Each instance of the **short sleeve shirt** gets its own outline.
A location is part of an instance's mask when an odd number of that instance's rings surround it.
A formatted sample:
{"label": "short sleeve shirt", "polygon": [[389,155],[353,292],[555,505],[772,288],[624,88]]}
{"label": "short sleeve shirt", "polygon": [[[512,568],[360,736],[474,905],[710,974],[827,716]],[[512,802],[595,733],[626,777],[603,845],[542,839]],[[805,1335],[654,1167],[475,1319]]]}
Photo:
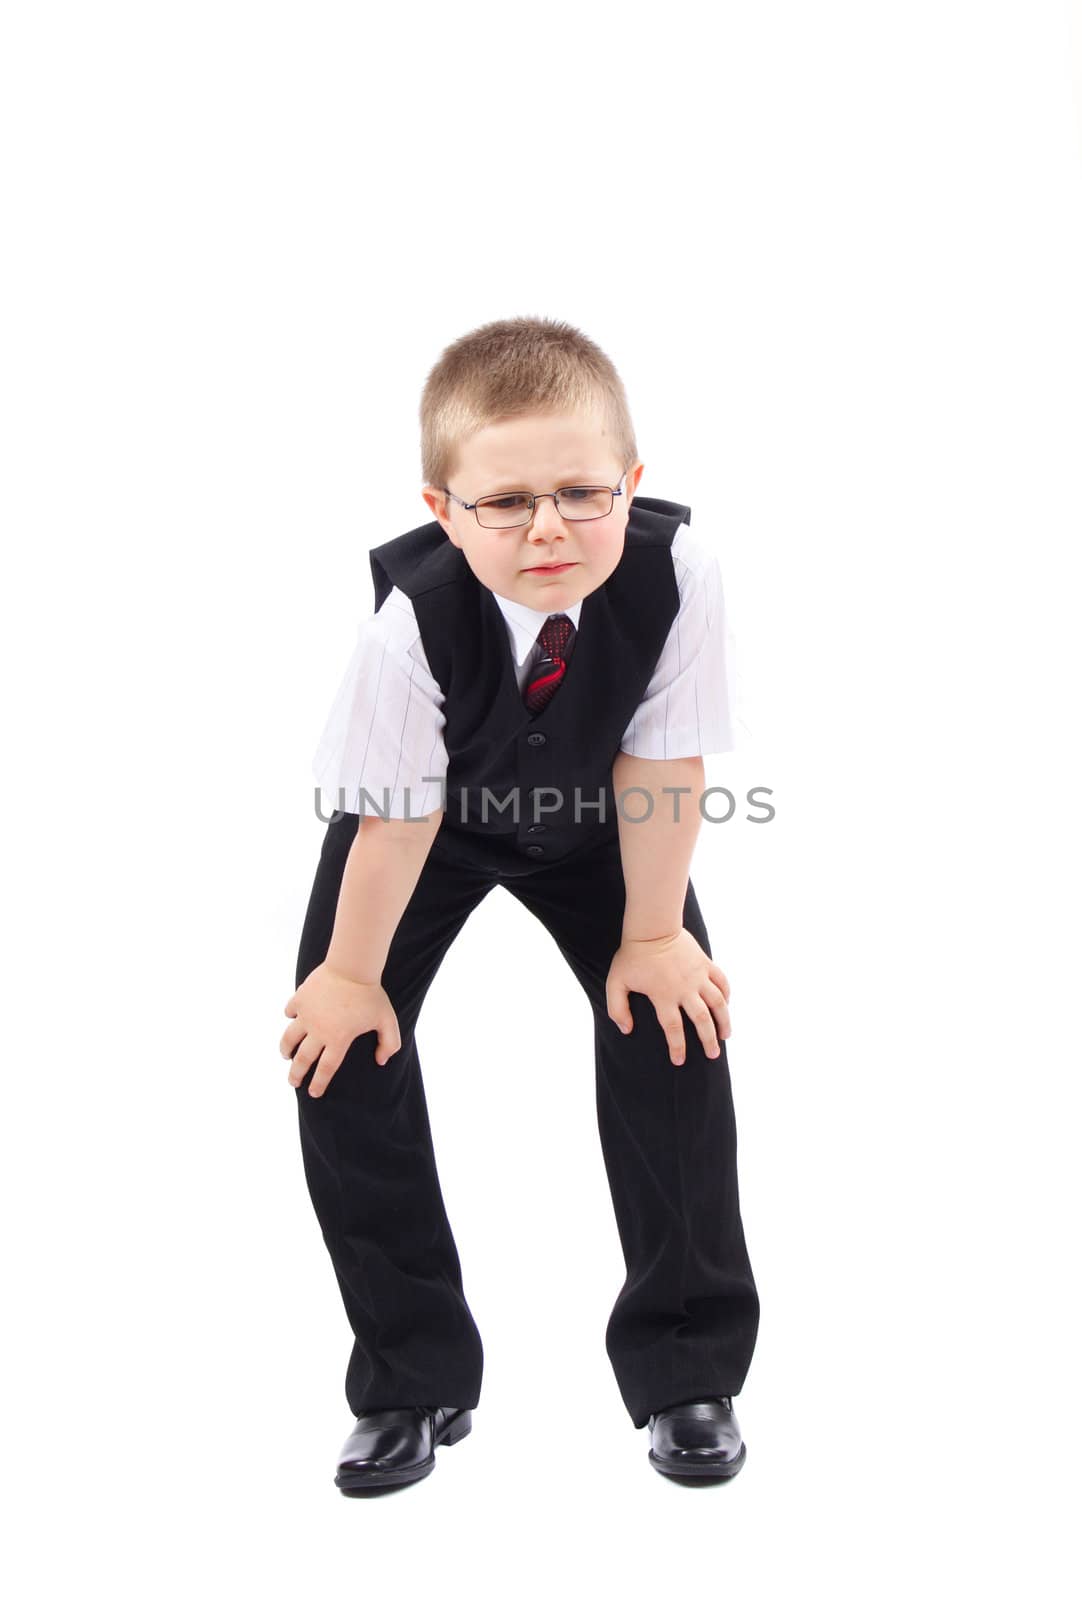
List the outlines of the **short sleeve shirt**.
{"label": "short sleeve shirt", "polygon": [[[430,672],[412,602],[399,588],[392,587],[379,611],[363,621],[313,759],[312,770],[327,810],[360,811],[360,790],[365,789],[381,812],[394,818],[418,817],[441,808],[448,758],[443,739],[443,693]],[[685,523],[677,528],[671,547],[679,606],[648,686],[621,740],[620,750],[641,758],[663,760],[725,752],[739,747],[737,726],[744,726],[733,701],[733,637],[727,621],[719,566],[711,545]],[[509,647],[521,691],[541,651],[536,637],[548,614],[494,594],[507,625]],[[564,611],[578,628],[581,600]]]}

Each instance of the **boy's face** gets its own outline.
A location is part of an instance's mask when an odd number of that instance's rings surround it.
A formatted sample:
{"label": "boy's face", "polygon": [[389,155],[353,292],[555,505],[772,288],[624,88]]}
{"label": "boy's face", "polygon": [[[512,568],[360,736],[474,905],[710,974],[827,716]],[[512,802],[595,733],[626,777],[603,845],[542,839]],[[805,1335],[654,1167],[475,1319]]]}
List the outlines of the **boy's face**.
{"label": "boy's face", "polygon": [[[473,510],[466,510],[433,485],[424,487],[422,496],[451,540],[461,551],[478,581],[497,594],[549,614],[564,610],[605,583],[621,559],[630,504],[644,467],[639,461],[629,471],[608,515],[582,522],[561,518],[551,497],[537,502],[531,523],[506,529],[481,527]],[[490,424],[464,443],[447,487],[471,506],[480,496],[518,491],[542,495],[563,487],[591,485],[616,488],[623,473],[598,415],[579,411],[550,415],[531,415]]]}

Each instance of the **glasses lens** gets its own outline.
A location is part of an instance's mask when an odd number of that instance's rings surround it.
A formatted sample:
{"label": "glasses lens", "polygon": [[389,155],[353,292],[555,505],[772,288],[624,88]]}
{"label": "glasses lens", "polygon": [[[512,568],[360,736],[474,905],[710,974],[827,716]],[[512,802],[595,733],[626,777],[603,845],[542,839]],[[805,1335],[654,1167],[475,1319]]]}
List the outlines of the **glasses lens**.
{"label": "glasses lens", "polygon": [[558,494],[557,506],[562,517],[571,520],[586,520],[606,515],[612,510],[613,494],[609,488],[597,487],[573,487],[561,489]]}
{"label": "glasses lens", "polygon": [[525,523],[529,520],[529,497],[524,494],[509,494],[488,497],[476,502],[476,513],[481,526],[496,528],[510,527]]}

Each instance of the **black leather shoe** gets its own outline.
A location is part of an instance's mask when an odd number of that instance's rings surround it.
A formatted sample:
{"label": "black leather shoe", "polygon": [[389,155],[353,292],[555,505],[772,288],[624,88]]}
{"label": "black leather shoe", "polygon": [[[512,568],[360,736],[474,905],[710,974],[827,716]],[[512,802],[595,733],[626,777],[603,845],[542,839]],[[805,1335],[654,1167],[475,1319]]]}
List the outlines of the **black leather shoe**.
{"label": "black leather shoe", "polygon": [[435,1466],[435,1445],[455,1443],[472,1430],[472,1413],[469,1409],[411,1406],[361,1412],[339,1455],[335,1483],[345,1493],[366,1488],[410,1483],[426,1476]]}
{"label": "black leather shoe", "polygon": [[730,1478],[740,1470],[747,1455],[730,1396],[704,1398],[672,1405],[650,1415],[649,1424],[651,1435],[650,1462],[659,1472],[672,1477]]}

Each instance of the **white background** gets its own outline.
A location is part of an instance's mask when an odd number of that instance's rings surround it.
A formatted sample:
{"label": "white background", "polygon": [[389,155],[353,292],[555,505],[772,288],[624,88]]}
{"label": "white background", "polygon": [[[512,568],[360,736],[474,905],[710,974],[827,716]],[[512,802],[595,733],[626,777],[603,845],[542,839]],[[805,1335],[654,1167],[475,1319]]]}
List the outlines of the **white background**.
{"label": "white background", "polygon": [[[1046,3],[435,6],[186,4],[8,5],[0,34],[5,736],[4,918],[7,989],[3,1414],[14,1593],[55,1596],[100,1575],[115,1595],[505,1592],[562,1583],[629,1594],[847,1595],[1073,1593],[1077,1496],[1077,813],[1082,21]],[[734,1482],[693,1494],[653,1473],[616,1390],[602,1335],[624,1272],[596,1137],[590,1010],[541,927],[505,894],[486,900],[446,959],[418,1030],[442,1182],[487,1360],[473,1432],[420,1486],[362,1502],[334,1490],[350,1332],[303,1180],[293,1095],[277,1048],[322,827],[312,813],[309,759],[371,593],[367,549],[426,518],[415,413],[425,376],[445,344],[484,321],[525,312],[570,320],[609,351],[629,390],[648,494],[682,500],[717,543],[744,675],[750,745],[707,764],[711,782],[774,790],[775,821],[703,827],[692,872],[718,960],[730,977],[742,1212],[763,1306],[757,1353],[737,1407],[749,1460]],[[564,209],[596,219],[586,237],[561,232]],[[540,958],[551,987],[531,994],[521,973]],[[492,245],[489,224],[512,216],[514,244]]]}

